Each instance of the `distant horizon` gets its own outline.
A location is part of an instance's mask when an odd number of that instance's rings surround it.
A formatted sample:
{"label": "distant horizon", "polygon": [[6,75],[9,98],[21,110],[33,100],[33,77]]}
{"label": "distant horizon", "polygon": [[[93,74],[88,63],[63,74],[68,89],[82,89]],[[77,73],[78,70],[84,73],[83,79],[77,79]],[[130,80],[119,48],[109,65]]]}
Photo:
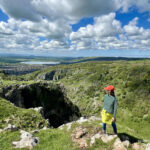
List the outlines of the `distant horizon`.
{"label": "distant horizon", "polygon": [[143,57],[142,56],[140,57],[139,57],[135,56],[137,57],[133,56],[59,56],[55,55],[57,56],[51,55],[43,55],[29,54],[17,54],[9,53],[11,54],[4,53],[0,53],[0,57],[37,57],[52,58],[50,57],[55,58],[90,58],[94,57],[95,58],[100,57],[104,58],[102,57],[106,58],[104,57],[109,58],[137,58],[141,59],[139,58],[143,59],[141,58],[150,59],[150,55],[149,57],[147,56]]}

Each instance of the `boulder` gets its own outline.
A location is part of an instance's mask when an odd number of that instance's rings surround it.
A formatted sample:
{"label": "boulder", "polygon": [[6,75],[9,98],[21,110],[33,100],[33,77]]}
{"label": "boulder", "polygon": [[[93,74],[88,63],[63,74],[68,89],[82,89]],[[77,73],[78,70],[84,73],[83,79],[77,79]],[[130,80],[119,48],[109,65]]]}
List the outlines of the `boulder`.
{"label": "boulder", "polygon": [[101,136],[101,140],[105,143],[107,143],[111,141],[118,136],[116,135],[112,135],[104,134]]}
{"label": "boulder", "polygon": [[70,130],[72,126],[72,122],[66,124],[67,128],[67,130]]}
{"label": "boulder", "polygon": [[149,143],[147,144],[146,145],[146,150],[150,150],[150,143]]}
{"label": "boulder", "polygon": [[87,133],[88,133],[86,128],[84,128],[80,126],[78,127],[77,127],[72,135],[72,141],[78,144],[81,149],[84,150],[82,149],[87,149],[88,146],[87,141],[88,138]]}
{"label": "boulder", "polygon": [[58,128],[62,130],[62,128],[63,130],[66,125],[68,131],[69,130],[70,130],[72,126],[72,124],[75,122],[73,121],[68,123],[67,123],[60,126]]}
{"label": "boulder", "polygon": [[64,124],[58,127],[60,130],[63,130],[66,124]]}
{"label": "boulder", "polygon": [[45,127],[45,126],[40,130],[47,130],[48,128],[49,127]]}
{"label": "boulder", "polygon": [[16,147],[14,148],[23,148],[28,147],[29,149],[33,149],[33,147],[37,145],[39,142],[39,138],[31,136],[33,135],[25,131],[21,130],[20,133],[21,131],[21,137],[20,135],[21,140],[19,141],[15,141],[11,143]]}
{"label": "boulder", "polygon": [[33,136],[34,134],[39,133],[39,130],[33,130],[32,132]]}
{"label": "boulder", "polygon": [[89,120],[83,117],[80,117],[80,119],[76,121],[77,123],[82,124],[84,122],[90,121]]}
{"label": "boulder", "polygon": [[91,121],[91,120],[94,121],[98,120],[101,121],[101,118],[99,117],[92,116],[88,119]]}
{"label": "boulder", "polygon": [[135,150],[144,150],[144,146],[143,148],[141,144],[140,146],[140,144],[136,142],[137,143],[133,143],[132,148]]}
{"label": "boulder", "polygon": [[83,136],[87,133],[87,129],[85,128],[83,128],[80,126],[76,128],[75,135],[76,140],[77,139],[82,137]]}
{"label": "boulder", "polygon": [[14,125],[9,124],[5,129],[4,127],[4,131],[17,131],[19,129]]}
{"label": "boulder", "polygon": [[90,146],[92,146],[95,142],[96,139],[100,139],[102,135],[99,133],[95,134],[95,135],[91,137]]}
{"label": "boulder", "polygon": [[43,107],[37,107],[33,108],[29,108],[32,109],[37,112],[41,114],[43,117],[44,115]]}
{"label": "boulder", "polygon": [[124,145],[119,138],[117,138],[114,143],[113,145],[114,149],[112,150],[126,150],[126,147],[125,149]]}
{"label": "boulder", "polygon": [[126,140],[122,142],[124,146],[128,148],[130,144],[131,143],[127,140]]}

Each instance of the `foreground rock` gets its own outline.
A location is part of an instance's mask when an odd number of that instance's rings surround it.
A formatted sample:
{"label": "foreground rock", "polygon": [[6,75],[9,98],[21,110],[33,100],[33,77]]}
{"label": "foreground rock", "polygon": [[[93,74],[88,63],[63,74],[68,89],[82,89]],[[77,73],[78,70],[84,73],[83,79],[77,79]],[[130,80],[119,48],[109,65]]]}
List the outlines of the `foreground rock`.
{"label": "foreground rock", "polygon": [[99,120],[97,121],[101,121],[101,118],[99,117],[92,116],[88,118],[80,117],[78,120],[67,123],[60,126],[58,128],[62,130],[66,125],[68,131],[69,130],[70,130],[72,126],[73,123],[77,123],[81,124],[85,122],[89,122]]}
{"label": "foreground rock", "polygon": [[145,144],[140,144],[136,142],[137,143],[133,143],[132,148],[135,150],[145,150]]}
{"label": "foreground rock", "polygon": [[84,150],[87,149],[88,145],[87,143],[88,135],[87,129],[82,127],[83,126],[80,126],[76,128],[74,132],[71,136],[72,136],[72,141],[78,144],[80,148]]}
{"label": "foreground rock", "polygon": [[150,144],[149,142],[146,146],[146,150],[150,150]]}
{"label": "foreground rock", "polygon": [[44,117],[44,112],[43,107],[37,107],[33,108],[29,108],[32,109],[39,113]]}
{"label": "foreground rock", "polygon": [[127,150],[124,145],[118,137],[115,141],[113,147],[115,148],[112,150]]}
{"label": "foreground rock", "polygon": [[[150,144],[145,144],[142,139],[140,143],[140,140],[137,141],[139,142],[135,142],[131,144],[132,138],[131,140],[129,135],[123,134],[119,136],[111,134],[104,134],[102,133],[100,128],[96,128],[90,127],[90,131],[92,128],[92,133],[90,133],[88,128],[81,124],[85,122],[86,122],[90,124],[93,123],[90,121],[95,121],[97,120],[101,122],[101,118],[95,117],[96,116],[92,116],[88,118],[80,117],[78,120],[67,123],[60,126],[59,127],[61,130],[65,128],[66,126],[67,131],[69,131],[74,123],[78,123],[80,124],[73,132],[71,136],[72,137],[72,141],[78,144],[80,148],[80,149],[85,150],[90,146],[91,148],[95,143],[97,138],[98,139],[102,141],[102,142],[107,144],[108,143],[114,140],[113,144],[112,145],[112,150],[126,150],[130,147],[132,147],[132,149],[139,150],[150,150]],[[89,145],[88,146],[88,141],[90,141]],[[147,141],[146,143],[148,143]]]}
{"label": "foreground rock", "polygon": [[14,125],[9,124],[5,129],[4,127],[4,131],[17,131],[19,129]]}
{"label": "foreground rock", "polygon": [[90,146],[92,146],[95,142],[96,139],[100,139],[102,135],[99,133],[98,133],[93,136],[91,138]]}
{"label": "foreground rock", "polygon": [[21,130],[20,133],[21,131],[21,137],[20,135],[21,140],[19,141],[15,141],[11,143],[16,147],[14,148],[23,148],[27,147],[31,150],[32,150],[34,146],[36,146],[39,142],[39,138],[31,136],[33,135],[25,131]]}
{"label": "foreground rock", "polygon": [[75,131],[74,129],[72,136],[71,134],[72,138],[72,141],[78,144],[80,148],[85,150],[85,148],[86,150],[88,146],[87,142],[88,144],[88,140],[90,140],[90,146],[91,146],[95,143],[96,139],[100,139],[105,143],[107,143],[111,141],[115,138],[117,137],[117,135],[113,135],[103,134],[99,132],[93,135],[93,133],[90,133],[87,128],[80,126],[76,128],[75,127]]}
{"label": "foreground rock", "polygon": [[[85,150],[89,148],[87,147],[92,147],[96,142],[96,140],[101,140],[103,143],[108,144],[111,142],[113,142],[111,148],[112,146],[112,150],[128,150],[126,149],[131,148],[135,150],[150,150],[150,143],[147,144],[139,142],[131,143],[129,142],[133,141],[126,135],[123,135],[124,139],[120,138],[120,136],[111,134],[105,134],[101,132],[103,131],[97,130],[93,130],[94,128],[88,129],[88,126],[86,126],[86,127],[81,125],[77,127],[73,130],[71,137],[72,137],[72,141],[78,144],[80,149]],[[90,130],[92,129],[92,133]],[[88,141],[90,142],[88,145]],[[101,148],[101,144],[100,147],[98,148]]]}

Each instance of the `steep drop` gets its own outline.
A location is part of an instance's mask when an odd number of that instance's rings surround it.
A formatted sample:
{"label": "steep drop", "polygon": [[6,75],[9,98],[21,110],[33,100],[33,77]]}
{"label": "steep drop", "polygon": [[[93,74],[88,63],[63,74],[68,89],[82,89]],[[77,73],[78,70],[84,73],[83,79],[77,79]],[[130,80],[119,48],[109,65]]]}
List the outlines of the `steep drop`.
{"label": "steep drop", "polygon": [[21,107],[26,108],[43,107],[44,114],[44,118],[49,119],[50,125],[50,126],[55,127],[57,127],[67,122],[75,120],[79,117],[81,116],[80,112],[77,106],[75,105],[67,98],[65,90],[62,86],[46,82],[42,82],[38,83],[35,83],[27,85],[16,85],[4,87],[1,93],[0,94],[2,97],[10,101],[16,105],[17,106]]}

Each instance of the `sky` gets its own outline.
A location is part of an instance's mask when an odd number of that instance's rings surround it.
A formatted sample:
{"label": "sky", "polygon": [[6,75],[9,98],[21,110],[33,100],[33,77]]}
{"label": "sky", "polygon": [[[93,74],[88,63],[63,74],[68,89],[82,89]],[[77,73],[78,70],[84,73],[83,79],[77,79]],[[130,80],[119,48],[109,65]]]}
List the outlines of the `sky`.
{"label": "sky", "polygon": [[0,0],[0,54],[16,54],[46,56],[88,57],[92,56],[125,57],[150,57],[150,0]]}

